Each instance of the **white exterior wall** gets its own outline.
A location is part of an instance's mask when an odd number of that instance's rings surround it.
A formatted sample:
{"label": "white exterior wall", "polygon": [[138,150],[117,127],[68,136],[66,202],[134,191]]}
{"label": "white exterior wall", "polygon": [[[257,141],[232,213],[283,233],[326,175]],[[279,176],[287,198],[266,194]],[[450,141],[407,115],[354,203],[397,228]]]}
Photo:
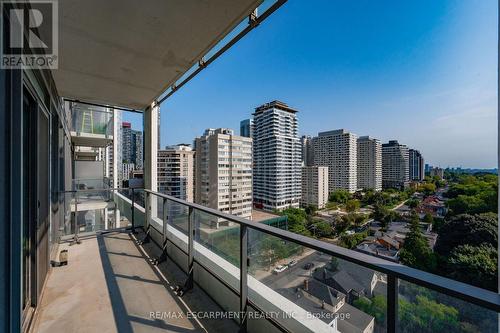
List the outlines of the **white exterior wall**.
{"label": "white exterior wall", "polygon": [[325,207],[325,206],[328,201],[329,192],[328,181],[328,167],[312,166],[307,166],[302,168],[302,192],[301,205],[304,206],[313,205],[320,209]]}
{"label": "white exterior wall", "polygon": [[327,166],[329,169],[329,189],[331,193],[335,190],[344,189],[352,193],[358,189],[357,182],[357,136],[342,129],[320,133],[313,139],[314,151],[314,164],[320,166]]}
{"label": "white exterior wall", "polygon": [[254,204],[259,208],[270,211],[275,209],[280,210],[289,207],[299,207],[301,195],[301,144],[298,135],[298,121],[296,115],[297,111],[292,109],[280,102],[272,102],[257,108],[254,115]]}
{"label": "white exterior wall", "polygon": [[357,147],[358,154],[357,158],[358,186],[359,189],[372,189],[376,191],[382,190],[382,146],[379,140],[366,136],[359,138],[357,142],[358,146]]}

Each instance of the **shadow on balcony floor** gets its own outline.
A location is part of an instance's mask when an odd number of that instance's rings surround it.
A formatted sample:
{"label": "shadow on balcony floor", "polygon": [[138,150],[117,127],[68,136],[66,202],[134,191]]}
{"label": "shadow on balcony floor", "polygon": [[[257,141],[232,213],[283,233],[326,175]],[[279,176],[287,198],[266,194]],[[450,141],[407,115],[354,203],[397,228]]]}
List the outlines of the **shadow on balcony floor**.
{"label": "shadow on balcony floor", "polygon": [[133,241],[129,233],[117,231],[84,239],[81,244],[69,247],[66,242],[59,247],[69,249],[69,265],[53,268],[47,280],[32,332],[154,332],[212,332],[234,332],[238,329],[236,324],[229,320],[213,320],[206,322],[201,322],[185,315],[190,311],[220,311],[219,307],[204,293],[198,288],[181,298],[175,295],[172,289],[184,280],[185,274],[173,263],[162,264],[160,271],[148,263],[143,252]]}

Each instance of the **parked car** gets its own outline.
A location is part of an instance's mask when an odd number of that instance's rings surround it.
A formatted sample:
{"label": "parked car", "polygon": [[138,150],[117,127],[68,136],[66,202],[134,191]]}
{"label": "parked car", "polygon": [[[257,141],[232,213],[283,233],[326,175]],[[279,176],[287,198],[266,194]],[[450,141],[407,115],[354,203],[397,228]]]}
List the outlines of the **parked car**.
{"label": "parked car", "polygon": [[278,274],[284,271],[288,268],[286,265],[278,265],[273,271],[274,274]]}
{"label": "parked car", "polygon": [[314,267],[314,263],[306,263],[303,267],[304,269],[309,270],[313,268]]}
{"label": "parked car", "polygon": [[297,260],[291,260],[287,265],[288,267],[292,267],[296,265],[298,263]]}

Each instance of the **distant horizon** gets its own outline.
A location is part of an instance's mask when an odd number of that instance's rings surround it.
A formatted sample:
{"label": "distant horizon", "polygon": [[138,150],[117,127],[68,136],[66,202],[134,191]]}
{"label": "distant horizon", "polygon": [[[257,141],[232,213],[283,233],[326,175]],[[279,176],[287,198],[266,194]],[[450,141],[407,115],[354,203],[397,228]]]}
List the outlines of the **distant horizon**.
{"label": "distant horizon", "polygon": [[[412,3],[395,1],[385,7],[367,0],[344,2],[319,0],[313,4],[305,2],[288,2],[268,20],[240,41],[184,87],[161,104],[161,146],[191,142],[207,128],[232,128],[239,135],[239,122],[250,117],[256,106],[277,99],[298,110],[299,134],[315,136],[320,132],[343,128],[360,136],[370,135],[384,142],[396,140],[420,151],[429,164],[445,168],[449,166],[466,168],[493,169],[498,167],[497,146],[497,65],[498,60],[497,1],[437,2],[428,0]],[[138,128],[143,128],[139,121],[131,122]]]}

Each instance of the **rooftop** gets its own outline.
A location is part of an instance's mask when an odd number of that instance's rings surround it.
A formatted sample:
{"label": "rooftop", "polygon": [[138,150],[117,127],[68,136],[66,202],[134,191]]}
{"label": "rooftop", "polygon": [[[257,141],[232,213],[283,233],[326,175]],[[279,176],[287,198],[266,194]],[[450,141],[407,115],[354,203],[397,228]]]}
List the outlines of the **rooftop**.
{"label": "rooftop", "polygon": [[274,101],[267,103],[255,108],[255,114],[260,113],[266,110],[272,109],[273,108],[293,113],[297,113],[299,111],[290,107],[285,103],[277,100],[274,100]]}

